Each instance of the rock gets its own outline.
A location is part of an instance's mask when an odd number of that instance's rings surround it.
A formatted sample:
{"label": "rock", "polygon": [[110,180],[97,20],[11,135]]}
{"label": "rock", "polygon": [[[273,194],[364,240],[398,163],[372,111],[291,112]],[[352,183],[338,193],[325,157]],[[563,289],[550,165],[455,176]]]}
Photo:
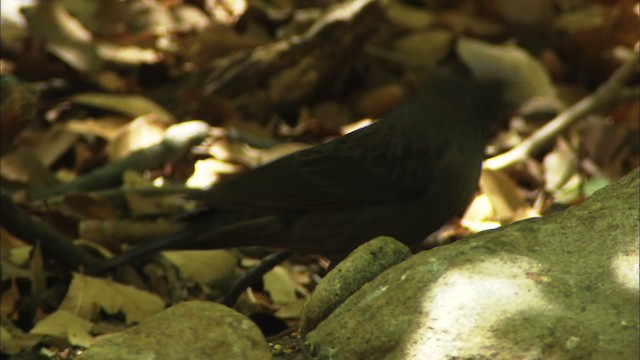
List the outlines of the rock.
{"label": "rock", "polygon": [[259,329],[252,321],[231,309],[216,303],[200,301],[187,301],[176,305],[141,322],[136,326],[119,333],[106,336],[78,357],[79,360],[120,360],[159,359],[168,360],[187,359],[192,360],[229,359],[271,359],[271,353]]}
{"label": "rock", "polygon": [[522,221],[498,230],[482,233],[450,245],[423,252],[389,269],[362,287],[337,308],[305,338],[316,355],[344,359],[565,359],[639,359],[638,330],[638,170],[595,194],[583,204],[546,217]]}
{"label": "rock", "polygon": [[305,334],[312,330],[321,321],[325,318],[346,299],[368,282],[388,268],[405,260],[411,256],[410,249],[403,244],[389,237],[382,236],[360,246],[343,261],[338,264],[318,285],[309,301],[305,304],[301,321],[301,332]]}

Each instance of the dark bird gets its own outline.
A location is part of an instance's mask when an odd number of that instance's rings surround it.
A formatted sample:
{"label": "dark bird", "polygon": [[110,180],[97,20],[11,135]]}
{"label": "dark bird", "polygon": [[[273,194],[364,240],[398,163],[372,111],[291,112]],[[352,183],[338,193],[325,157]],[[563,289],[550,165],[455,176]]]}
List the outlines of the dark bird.
{"label": "dark bird", "polygon": [[209,249],[255,245],[292,250],[296,252],[321,254],[331,259],[340,259],[361,244],[380,235],[390,236],[412,247],[464,209],[476,189],[486,142],[488,122],[496,113],[500,100],[499,88],[451,75],[435,75],[403,105],[374,124],[331,141],[284,157],[217,184],[199,198],[209,208],[185,219],[186,226],[177,232],[140,245],[107,261],[107,267],[119,265],[160,250],[175,249]]}

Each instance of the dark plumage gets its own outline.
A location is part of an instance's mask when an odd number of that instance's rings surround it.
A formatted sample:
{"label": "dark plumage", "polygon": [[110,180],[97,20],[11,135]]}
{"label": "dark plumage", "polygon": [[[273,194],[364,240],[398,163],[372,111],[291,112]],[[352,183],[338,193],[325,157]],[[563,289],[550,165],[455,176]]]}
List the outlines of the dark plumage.
{"label": "dark plumage", "polygon": [[373,125],[320,145],[293,154],[241,174],[212,188],[199,198],[211,208],[189,218],[184,230],[141,245],[108,261],[113,266],[159,250],[180,248],[201,249],[255,245],[287,249],[300,252],[321,254],[338,260],[359,245],[377,236],[388,235],[410,246],[417,244],[465,207],[476,188],[486,139],[487,123],[496,112],[499,96],[496,87],[449,75],[437,75],[403,105]]}

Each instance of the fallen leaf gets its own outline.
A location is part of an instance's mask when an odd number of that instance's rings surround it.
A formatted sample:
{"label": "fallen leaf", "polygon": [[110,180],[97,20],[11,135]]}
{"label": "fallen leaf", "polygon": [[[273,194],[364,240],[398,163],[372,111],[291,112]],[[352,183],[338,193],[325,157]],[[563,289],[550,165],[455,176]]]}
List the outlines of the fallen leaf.
{"label": "fallen leaf", "polygon": [[296,289],[297,285],[288,272],[287,269],[281,266],[276,266],[275,268],[264,275],[264,288],[269,294],[274,304],[284,305],[292,303],[297,299],[296,294]]}
{"label": "fallen leaf", "polygon": [[497,219],[502,222],[505,221],[509,222],[513,221],[516,212],[531,208],[520,194],[514,181],[502,172],[487,169],[483,169],[480,178],[480,187],[483,193],[486,194],[492,205]]}
{"label": "fallen leaf", "polygon": [[91,106],[128,115],[134,118],[149,114],[155,114],[162,122],[173,123],[174,119],[173,115],[152,100],[140,95],[123,95],[100,93],[81,93],[71,97],[72,102],[82,105]]}
{"label": "fallen leaf", "polygon": [[477,78],[487,80],[496,80],[505,85],[504,93],[507,100],[519,104],[533,97],[540,96],[555,96],[556,92],[549,74],[539,61],[530,55],[525,50],[514,45],[495,45],[474,39],[464,38],[457,41],[456,50],[461,59],[471,70]]}
{"label": "fallen leaf", "polygon": [[436,19],[435,15],[429,10],[424,7],[420,7],[409,5],[400,1],[396,0],[394,1],[390,1],[386,8],[387,17],[389,18],[390,22],[398,26],[408,29],[419,29],[424,28],[434,23]]}
{"label": "fallen leaf", "polygon": [[194,281],[201,284],[214,285],[220,283],[230,283],[236,278],[236,274],[235,270],[238,257],[233,251],[226,250],[209,250],[187,251],[166,251],[161,253],[179,269],[182,278]]}
{"label": "fallen leaf", "polygon": [[163,300],[158,296],[131,286],[122,284],[109,280],[87,276],[79,273],[74,273],[72,280],[66,295],[59,307],[59,310],[65,310],[79,316],[84,319],[89,320],[93,319],[99,310],[103,309],[107,314],[114,314],[121,312],[125,315],[127,323],[138,322],[164,309],[165,305]]}
{"label": "fallen leaf", "polygon": [[543,163],[545,182],[545,188],[548,192],[553,193],[562,188],[577,171],[576,163],[577,161],[577,155],[570,149],[568,144],[560,137],[554,150],[544,156]]}
{"label": "fallen leaf", "polygon": [[451,48],[453,38],[453,34],[446,30],[429,29],[421,31],[414,32],[397,40],[395,44],[395,49],[399,54],[403,55],[424,66],[429,66],[435,64],[446,56],[449,52]]}
{"label": "fallen leaf", "polygon": [[98,56],[92,34],[73,16],[63,7],[60,1],[37,2],[35,6],[23,8],[23,13],[29,25],[32,36],[45,40],[49,51],[57,56],[70,66],[80,72],[95,77],[103,65],[102,59]]}
{"label": "fallen leaf", "polygon": [[45,335],[68,340],[71,345],[74,345],[86,347],[90,346],[93,338],[89,333],[93,325],[92,323],[66,310],[59,310],[50,314],[43,319],[36,323],[34,327],[29,332],[30,334]]}
{"label": "fallen leaf", "polygon": [[166,123],[153,114],[148,114],[135,119],[127,126],[123,127],[120,131],[107,146],[106,150],[111,161],[118,160],[124,158],[134,151],[146,148],[159,143],[164,139],[165,130],[167,129]]}

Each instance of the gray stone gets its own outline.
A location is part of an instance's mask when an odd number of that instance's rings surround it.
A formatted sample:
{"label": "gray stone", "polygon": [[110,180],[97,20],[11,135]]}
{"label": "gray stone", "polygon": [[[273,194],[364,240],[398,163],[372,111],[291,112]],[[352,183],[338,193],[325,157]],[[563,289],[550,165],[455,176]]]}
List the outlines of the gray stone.
{"label": "gray stone", "polygon": [[176,305],[145,320],[136,326],[119,333],[106,337],[80,355],[78,360],[130,360],[152,359],[173,360],[198,360],[223,359],[227,360],[264,359],[271,359],[271,353],[260,331],[252,321],[231,309],[217,303],[200,301],[187,301]]}
{"label": "gray stone", "polygon": [[595,194],[583,204],[543,218],[525,220],[497,230],[483,233],[455,243],[418,254],[386,271],[366,284],[336,309],[305,338],[319,358],[348,359],[633,359],[639,358],[638,335],[638,170]]}
{"label": "gray stone", "polygon": [[324,319],[345,300],[364,285],[388,268],[405,260],[411,256],[410,249],[393,238],[381,236],[360,246],[355,250],[343,261],[338,264],[318,285],[314,291],[313,295],[305,305],[302,315],[301,324],[301,331],[304,335],[315,328],[318,323]]}

